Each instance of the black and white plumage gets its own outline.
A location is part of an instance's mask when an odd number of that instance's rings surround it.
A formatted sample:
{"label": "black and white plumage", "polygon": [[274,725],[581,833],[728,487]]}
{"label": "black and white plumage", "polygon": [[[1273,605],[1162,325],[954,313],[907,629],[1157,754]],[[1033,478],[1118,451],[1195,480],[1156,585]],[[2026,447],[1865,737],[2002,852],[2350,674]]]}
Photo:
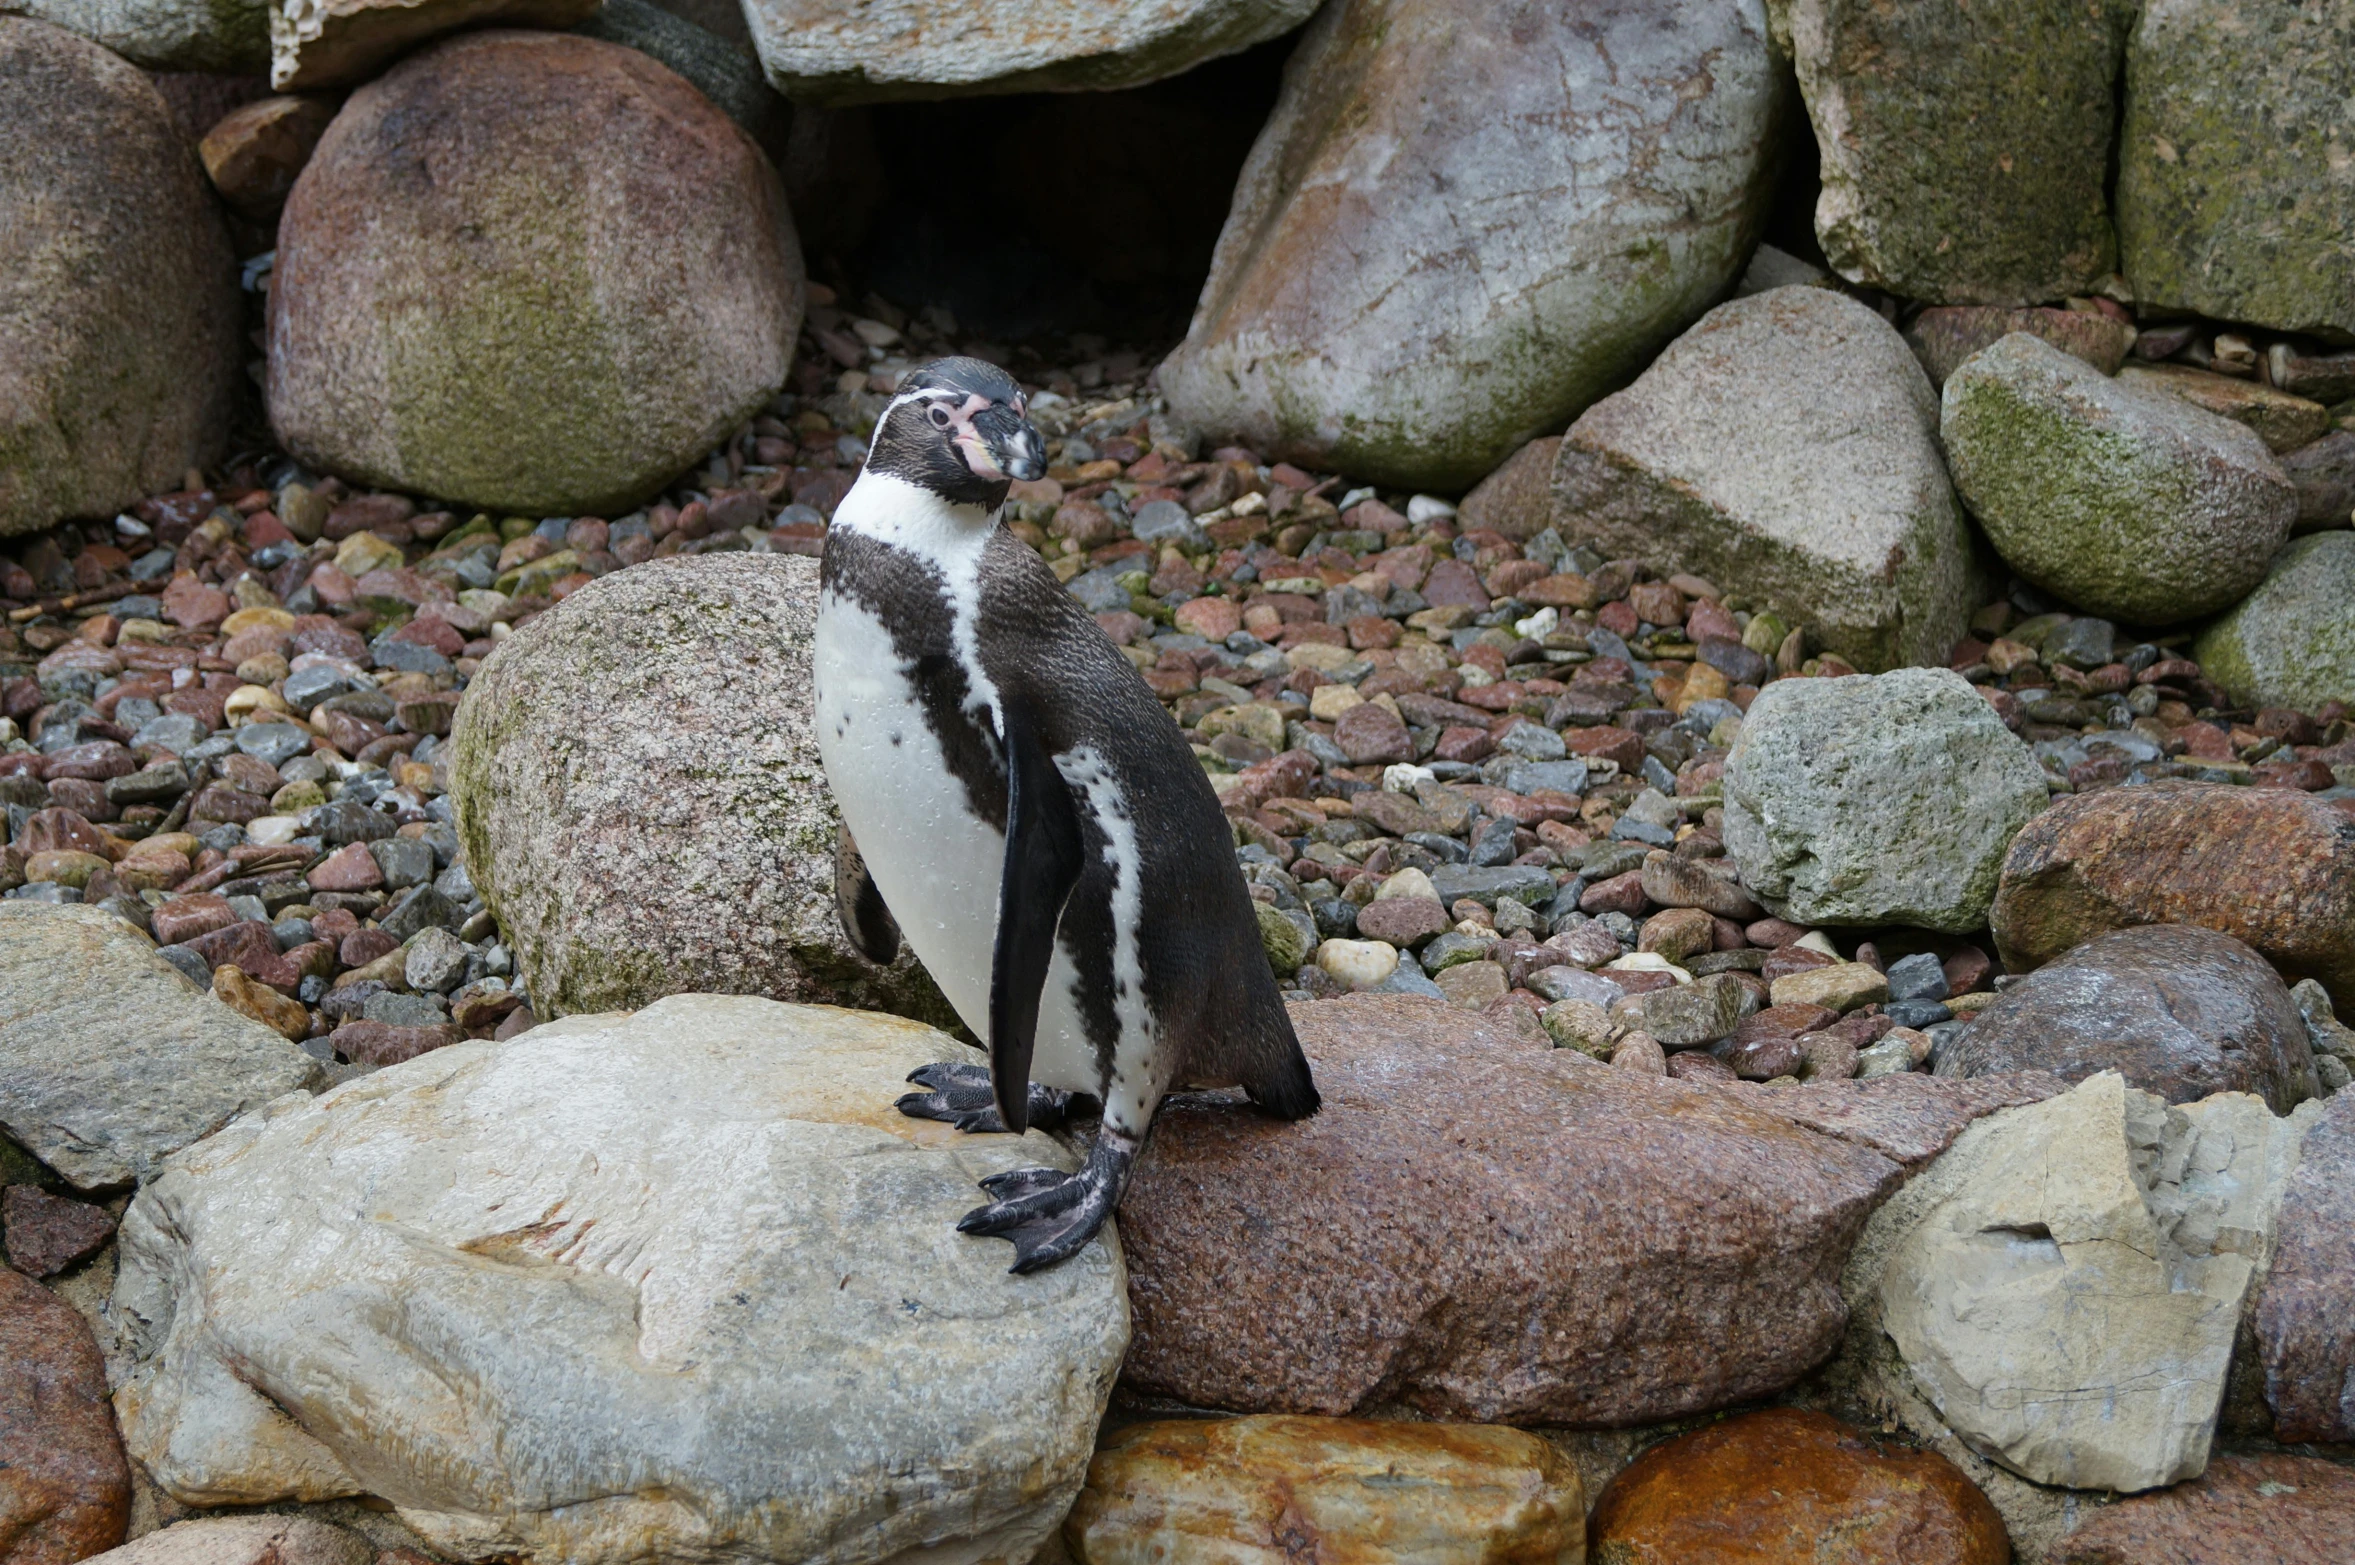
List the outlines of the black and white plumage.
{"label": "black and white plumage", "polygon": [[1161,1097],[1174,1086],[1242,1086],[1263,1109],[1289,1119],[1315,1112],[1319,1098],[1273,980],[1219,804],[1180,733],[1142,678],[1033,551],[996,524],[1010,479],[1043,472],[1043,447],[1013,380],[981,360],[947,358],[912,371],[879,421],[864,472],[836,512],[824,551],[815,653],[818,735],[830,783],[861,864],[846,859],[838,890],[853,939],[882,945],[893,923],[991,1054],[991,1070],[938,1066],[919,1073],[902,1110],[977,1131],[1020,1130],[1070,1111],[1081,1095],[1101,1101],[1102,1125],[1082,1171],[1022,1170],[987,1182],[992,1199],[959,1227],[1014,1240],[1018,1272],[1076,1254],[1115,1207]]}

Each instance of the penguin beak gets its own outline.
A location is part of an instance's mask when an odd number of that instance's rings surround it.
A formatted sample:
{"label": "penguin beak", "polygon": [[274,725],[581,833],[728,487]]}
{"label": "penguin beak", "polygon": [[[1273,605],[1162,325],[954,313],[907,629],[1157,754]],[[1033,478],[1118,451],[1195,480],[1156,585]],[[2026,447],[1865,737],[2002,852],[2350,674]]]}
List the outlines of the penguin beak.
{"label": "penguin beak", "polygon": [[968,456],[980,459],[974,462],[978,475],[986,478],[1003,477],[1027,482],[1045,476],[1044,441],[1033,424],[1012,409],[994,404],[974,416],[972,424],[980,450],[968,445]]}

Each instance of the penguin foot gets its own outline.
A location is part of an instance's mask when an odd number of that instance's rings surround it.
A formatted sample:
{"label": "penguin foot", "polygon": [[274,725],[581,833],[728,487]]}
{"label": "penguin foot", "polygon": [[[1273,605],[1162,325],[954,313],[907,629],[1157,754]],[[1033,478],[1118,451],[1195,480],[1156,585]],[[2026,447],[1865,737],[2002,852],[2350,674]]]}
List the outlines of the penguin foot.
{"label": "penguin foot", "polygon": [[1012,1273],[1024,1274],[1058,1263],[1084,1248],[1119,1204],[1139,1142],[1106,1126],[1100,1130],[1081,1171],[1071,1174],[1040,1168],[1016,1170],[983,1181],[983,1188],[998,1199],[967,1214],[958,1224],[959,1232],[1008,1239],[1017,1247]]}
{"label": "penguin foot", "polygon": [[[1002,1133],[1007,1128],[996,1106],[989,1069],[981,1066],[936,1062],[911,1073],[907,1081],[932,1090],[902,1095],[896,1105],[905,1116],[945,1121],[968,1133]],[[1028,1087],[1027,1117],[1030,1127],[1054,1131],[1071,1119],[1100,1111],[1096,1098],[1033,1084]]]}

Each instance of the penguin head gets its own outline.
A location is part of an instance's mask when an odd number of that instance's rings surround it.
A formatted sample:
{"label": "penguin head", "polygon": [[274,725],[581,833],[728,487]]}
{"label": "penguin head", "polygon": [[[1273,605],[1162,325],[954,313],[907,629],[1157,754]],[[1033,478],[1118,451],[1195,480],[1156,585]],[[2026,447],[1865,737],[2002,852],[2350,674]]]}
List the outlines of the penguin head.
{"label": "penguin head", "polygon": [[975,358],[951,357],[931,361],[907,373],[877,426],[868,456],[867,469],[907,480],[955,504],[974,504],[993,510],[1004,501],[1010,480],[1040,478],[1045,472],[1044,441],[1027,417],[1026,400],[1017,383],[1000,368]]}

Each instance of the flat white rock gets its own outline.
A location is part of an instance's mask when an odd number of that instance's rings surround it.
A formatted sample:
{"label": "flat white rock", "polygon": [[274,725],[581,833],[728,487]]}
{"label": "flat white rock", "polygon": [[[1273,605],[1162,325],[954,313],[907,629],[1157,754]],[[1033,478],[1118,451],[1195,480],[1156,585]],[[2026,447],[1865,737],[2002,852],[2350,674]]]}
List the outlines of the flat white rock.
{"label": "flat white rock", "polygon": [[953,1231],[986,1175],[1073,1158],[1048,1137],[966,1136],[895,1112],[907,1072],[931,1060],[977,1058],[942,1033],[896,1018],[745,997],[673,996],[635,1013],[571,1016],[505,1042],[453,1045],[312,1099],[284,1099],[177,1157],[126,1213],[113,1308],[134,1363],[115,1400],[127,1443],[159,1484],[186,1504],[251,1504],[365,1493],[382,1497],[437,1550],[472,1560],[507,1554],[584,1565],[646,1560],[1022,1565],[1060,1521],[1078,1489],[1129,1332],[1124,1274],[1112,1229],[1067,1263],[1031,1277],[1010,1276],[1011,1247]]}

